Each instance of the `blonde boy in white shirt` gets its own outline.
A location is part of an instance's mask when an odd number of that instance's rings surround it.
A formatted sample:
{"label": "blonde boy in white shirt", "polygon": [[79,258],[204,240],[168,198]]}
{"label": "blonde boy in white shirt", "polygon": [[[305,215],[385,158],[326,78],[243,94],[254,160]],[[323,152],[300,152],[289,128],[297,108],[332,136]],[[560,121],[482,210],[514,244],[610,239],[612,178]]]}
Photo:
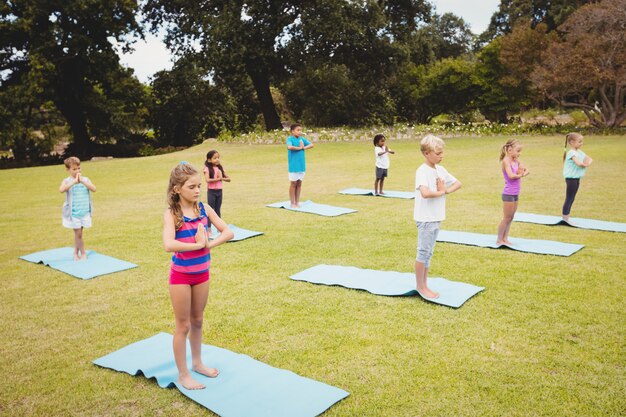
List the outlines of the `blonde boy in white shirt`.
{"label": "blonde boy in white shirt", "polygon": [[461,183],[444,168],[438,164],[443,160],[445,142],[440,138],[429,134],[422,139],[420,149],[425,158],[425,162],[416,170],[416,189],[414,215],[418,231],[417,252],[415,265],[416,285],[418,291],[424,298],[436,298],[440,295],[427,287],[427,276],[441,222],[445,219],[445,196],[461,188]]}

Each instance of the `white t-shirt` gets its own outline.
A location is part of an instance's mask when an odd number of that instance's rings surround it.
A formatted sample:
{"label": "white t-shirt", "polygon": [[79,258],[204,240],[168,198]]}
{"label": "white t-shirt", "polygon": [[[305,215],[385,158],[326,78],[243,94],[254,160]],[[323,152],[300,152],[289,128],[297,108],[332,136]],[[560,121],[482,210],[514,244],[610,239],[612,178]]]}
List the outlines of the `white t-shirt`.
{"label": "white t-shirt", "polygon": [[445,218],[445,194],[441,196],[433,198],[423,198],[419,189],[419,187],[423,185],[427,186],[430,191],[437,191],[437,186],[436,182],[438,177],[443,178],[447,188],[458,180],[449,173],[446,169],[439,165],[432,168],[423,163],[416,171],[416,190],[414,212],[414,220],[421,222],[430,222],[443,221]]}
{"label": "white t-shirt", "polygon": [[376,167],[379,168],[388,169],[390,165],[390,161],[388,152],[383,154],[384,155],[378,155],[381,153],[387,151],[384,148],[376,146],[375,149],[376,163]]}

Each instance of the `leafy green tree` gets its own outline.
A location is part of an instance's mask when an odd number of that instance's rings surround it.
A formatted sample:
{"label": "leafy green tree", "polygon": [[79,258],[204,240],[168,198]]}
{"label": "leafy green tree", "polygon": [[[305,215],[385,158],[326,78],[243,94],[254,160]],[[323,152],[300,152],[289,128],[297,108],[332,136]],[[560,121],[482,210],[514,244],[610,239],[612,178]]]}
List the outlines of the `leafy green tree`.
{"label": "leafy green tree", "polygon": [[344,65],[327,65],[317,68],[307,68],[297,73],[285,86],[285,90],[290,99],[291,107],[300,120],[308,124],[319,126],[331,126],[351,124],[357,115],[353,105],[358,100],[359,94],[359,83],[351,77],[349,69]]}
{"label": "leafy green tree", "polygon": [[[239,0],[147,0],[144,9],[154,29],[165,23],[170,24],[166,40],[172,49],[180,51],[198,46],[214,76],[225,81],[232,80],[234,74],[239,80],[244,73],[254,87],[258,103],[268,130],[282,127],[271,93],[271,85],[280,76],[283,69],[280,53],[282,48],[281,40],[288,28],[298,17],[297,8],[300,2],[296,1],[275,2],[264,0],[244,1]],[[230,88],[236,90],[238,86],[230,84]]]}
{"label": "leafy green tree", "polygon": [[398,115],[404,120],[413,123],[429,123],[435,116],[445,113],[461,114],[470,109],[473,101],[479,94],[479,86],[475,79],[475,63],[464,58],[446,58],[428,66],[416,66],[410,63],[399,73],[392,86],[392,93],[396,99]]}
{"label": "leafy green tree", "polygon": [[206,78],[206,70],[189,57],[178,60],[171,70],[157,72],[152,83],[152,89],[153,103],[151,107],[150,119],[158,140],[162,145],[189,146],[201,141],[203,137],[215,136],[222,130],[226,129],[234,131],[238,130],[235,104],[225,90],[213,85]]}
{"label": "leafy green tree", "polygon": [[508,123],[508,113],[513,110],[519,109],[521,103],[519,99],[515,100],[510,94],[511,92],[504,80],[507,76],[508,72],[506,68],[500,60],[501,38],[497,38],[481,50],[478,56],[478,60],[475,74],[477,82],[480,87],[480,93],[474,103],[487,120],[500,123]]}
{"label": "leafy green tree", "polygon": [[539,62],[542,52],[547,46],[551,35],[546,35],[542,25],[535,29],[520,25],[514,29],[512,33],[499,37],[484,47],[477,55],[476,80],[480,87],[480,93],[474,104],[488,120],[506,123],[510,113],[519,111],[523,107],[531,104],[539,99],[530,79],[530,74]]}
{"label": "leafy green tree", "polygon": [[[423,1],[348,2],[337,0],[323,0],[305,4],[301,10],[301,18],[289,30],[289,42],[285,49],[287,56],[287,69],[292,79],[284,84],[285,93],[293,106],[296,117],[312,118],[312,120],[323,120],[325,124],[356,124],[393,123],[395,116],[394,98],[389,91],[389,81],[408,59],[421,63],[430,62],[432,51],[429,45],[430,39],[417,29],[431,18],[430,5]],[[324,100],[338,105],[337,111],[323,105]],[[305,95],[303,91],[308,91],[313,95]]]}
{"label": "leafy green tree", "polygon": [[451,13],[446,13],[440,16],[434,15],[429,24],[420,29],[426,33],[429,40],[428,44],[432,49],[435,60],[446,58],[458,57],[468,52],[472,44],[474,37],[467,23],[461,18]]}
{"label": "leafy green tree", "polygon": [[106,141],[115,140],[114,135],[127,135],[138,121],[132,114],[141,104],[144,98],[142,88],[137,80],[132,78],[132,71],[121,68],[113,40],[123,47],[128,47],[127,36],[142,32],[134,17],[139,10],[135,0],[89,0],[47,1],[15,0],[0,4],[0,36],[3,40],[0,67],[5,75],[1,89],[19,82],[28,83],[27,90],[35,93],[39,101],[51,100],[67,122],[73,137],[73,152],[87,156],[93,153],[94,144],[92,138]]}
{"label": "leafy green tree", "polygon": [[[412,53],[406,42],[423,22],[430,19],[431,7],[426,0],[387,0],[360,2],[347,2],[343,0],[331,0],[271,2],[266,0],[245,1],[241,0],[148,0],[144,9],[155,29],[166,22],[170,24],[167,39],[172,49],[182,53],[191,48],[200,49],[217,85],[227,85],[233,97],[239,97],[238,91],[245,86],[244,74],[254,88],[256,99],[268,129],[282,127],[271,94],[271,86],[280,88],[294,107],[295,117],[308,117],[333,123],[348,120],[352,123],[360,123],[369,120],[391,120],[389,96],[383,81],[395,71],[395,67]],[[324,117],[316,103],[325,93],[312,86],[317,98],[305,101],[298,99],[298,90],[307,90],[306,80],[331,88],[327,95],[335,96],[338,87],[350,84],[355,88],[348,94],[343,94],[350,114],[339,110],[335,117]],[[349,72],[348,77],[357,82],[329,86],[330,80],[344,77],[346,68]],[[324,68],[331,70],[329,74],[321,74]],[[305,109],[307,102],[312,104],[313,108]]]}

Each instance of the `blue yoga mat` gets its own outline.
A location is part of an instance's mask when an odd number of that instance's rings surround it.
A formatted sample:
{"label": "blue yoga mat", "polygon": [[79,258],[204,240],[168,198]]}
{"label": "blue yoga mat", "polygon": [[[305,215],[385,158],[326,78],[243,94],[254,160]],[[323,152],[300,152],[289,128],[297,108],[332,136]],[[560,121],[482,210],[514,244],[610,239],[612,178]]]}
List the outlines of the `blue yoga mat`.
{"label": "blue yoga mat", "polygon": [[[415,192],[393,191],[384,191],[384,195],[377,195],[383,197],[393,198],[408,199],[415,199]],[[374,191],[368,189],[354,188],[347,188],[339,192],[340,194],[349,195],[355,195],[374,196]]]}
{"label": "blue yoga mat", "polygon": [[584,229],[588,229],[606,231],[626,233],[626,223],[613,222],[590,219],[578,218],[571,217],[568,222],[564,220],[559,216],[543,215],[527,213],[521,213],[519,212],[515,214],[514,221],[532,223],[546,225],[565,225]]}
{"label": "blue yoga mat", "polygon": [[291,208],[289,201],[280,202],[266,205],[268,207],[289,209],[287,210],[316,214],[324,216],[337,216],[345,214],[352,213],[358,211],[352,209],[333,206],[315,203],[309,200],[306,201],[299,204],[302,207],[296,208]]}
{"label": "blue yoga mat", "polygon": [[[202,345],[202,360],[208,366],[218,368],[221,374],[214,379],[192,372],[193,378],[205,385],[205,390],[188,390],[177,383],[178,374],[172,351],[172,335],[165,333],[159,333],[151,337],[129,345],[93,361],[97,365],[133,375],[141,373],[148,378],[155,378],[158,385],[163,388],[176,386],[182,394],[223,417],[268,417],[317,416],[342,399],[350,395],[346,391],[296,374],[290,371],[272,367],[248,356],[210,345]],[[189,366],[191,366],[191,357],[189,344],[187,348]]]}
{"label": "blue yoga mat", "polygon": [[[365,269],[347,266],[329,265],[321,264],[290,276],[290,279],[326,285],[338,285],[348,288],[364,290],[376,295],[393,296],[405,296],[420,295],[416,289],[415,275],[411,273]],[[428,277],[428,287],[440,294],[438,298],[434,299],[421,296],[427,301],[451,307],[457,308],[464,304],[468,299],[485,288],[465,283],[450,281],[443,278],[432,278]]]}
{"label": "blue yoga mat", "polygon": [[87,250],[87,260],[74,261],[73,256],[74,249],[70,247],[65,247],[32,253],[19,258],[34,263],[42,263],[55,269],[81,279],[90,279],[99,276],[129,269],[137,267],[137,265],[126,261],[121,260],[89,250]]}
{"label": "blue yoga mat", "polygon": [[[261,232],[253,231],[241,228],[231,224],[229,224],[229,227],[234,234],[234,238],[229,241],[230,242],[238,241],[264,234]],[[211,239],[217,238],[220,234],[218,230],[216,229],[214,225],[211,225]]]}
{"label": "blue yoga mat", "polygon": [[585,245],[565,243],[554,241],[517,238],[509,238],[513,245],[496,245],[497,235],[483,234],[466,232],[441,230],[438,235],[437,241],[498,249],[501,248],[507,248],[519,251],[538,254],[542,254],[562,256],[569,256],[583,248]]}

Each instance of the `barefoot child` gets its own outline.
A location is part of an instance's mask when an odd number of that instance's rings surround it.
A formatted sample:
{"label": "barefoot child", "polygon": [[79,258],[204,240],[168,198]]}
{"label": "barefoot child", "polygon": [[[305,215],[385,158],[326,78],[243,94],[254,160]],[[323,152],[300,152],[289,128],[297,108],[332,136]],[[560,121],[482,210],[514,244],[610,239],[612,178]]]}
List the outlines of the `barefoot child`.
{"label": "barefoot child", "polygon": [[498,228],[497,245],[506,244],[511,244],[508,238],[510,227],[517,209],[520,191],[521,182],[521,178],[529,174],[528,169],[522,165],[519,159],[522,149],[521,143],[516,139],[510,139],[501,147],[500,158],[505,184],[502,194],[503,208],[503,218]]}
{"label": "barefoot child", "polygon": [[418,292],[425,298],[436,298],[440,295],[427,287],[427,279],[428,271],[440,225],[445,218],[445,196],[461,188],[461,183],[444,168],[438,164],[442,161],[444,152],[444,141],[438,137],[429,134],[421,140],[421,151],[426,161],[416,170],[416,190],[414,216],[418,230],[417,253],[415,265],[416,284]]}
{"label": "barefoot child", "polygon": [[222,191],[222,181],[230,182],[231,180],[229,176],[225,173],[220,161],[220,154],[215,150],[210,150],[206,156],[205,166],[203,171],[207,185],[207,203],[221,219]]}
{"label": "barefoot child", "polygon": [[[204,207],[200,201],[201,185],[202,181],[199,172],[188,163],[181,162],[171,172],[167,194],[168,209],[164,212],[163,246],[167,252],[174,252],[169,275],[169,291],[176,322],[173,344],[174,359],[179,373],[178,383],[188,390],[203,389],[204,385],[195,380],[187,366],[186,353],[186,341],[189,334],[193,371],[211,378],[218,376],[219,371],[203,364],[201,356],[201,347],[203,315],[208,296],[209,288],[210,249],[232,239],[233,233],[210,207]],[[221,232],[215,240],[209,240],[208,227],[208,220]]]}
{"label": "barefoot child", "polygon": [[314,145],[302,136],[302,125],[299,123],[293,123],[290,128],[291,135],[286,140],[288,152],[288,166],[290,185],[289,193],[290,195],[291,208],[298,208],[299,206],[302,183],[306,169],[305,150],[315,147]]}
{"label": "barefoot child", "polygon": [[62,217],[62,223],[64,227],[73,229],[74,233],[74,260],[87,259],[83,237],[83,228],[88,228],[92,226],[91,210],[92,209],[90,192],[96,192],[96,187],[88,178],[81,175],[80,159],[76,157],[69,157],[64,160],[64,164],[70,176],[64,179],[59,188],[59,192],[66,193],[66,199],[63,206]]}
{"label": "barefoot child", "polygon": [[[580,149],[583,144],[583,136],[577,133],[568,133],[565,140],[566,144],[563,159],[564,164],[563,169],[563,173],[566,183],[566,196],[562,211],[562,216],[564,220],[569,221],[571,208],[578,190],[580,183],[580,179],[585,175],[587,167],[592,164],[593,160]],[[571,148],[567,152],[567,144]]]}
{"label": "barefoot child", "polygon": [[388,174],[388,169],[390,165],[389,154],[392,154],[396,153],[392,151],[385,145],[386,141],[385,135],[377,134],[373,140],[375,148],[376,164],[376,174],[374,195],[383,195],[383,188],[384,180]]}

